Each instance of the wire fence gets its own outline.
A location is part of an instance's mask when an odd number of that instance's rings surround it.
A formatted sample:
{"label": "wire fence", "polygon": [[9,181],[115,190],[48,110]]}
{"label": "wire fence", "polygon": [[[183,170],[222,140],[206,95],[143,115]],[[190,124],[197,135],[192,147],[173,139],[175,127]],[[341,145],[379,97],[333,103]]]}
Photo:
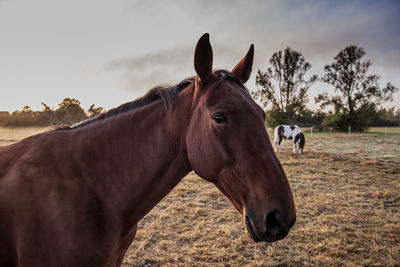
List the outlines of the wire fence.
{"label": "wire fence", "polygon": [[[331,128],[324,128],[322,131],[321,128],[317,126],[310,126],[298,125],[302,130],[304,134],[311,136],[312,136],[316,134],[328,134],[332,133],[339,134],[345,134],[349,135],[354,134],[376,134],[391,135],[395,135],[399,134],[400,136],[400,127],[388,126],[371,127],[367,129],[367,130],[363,132],[355,131],[352,130],[351,126],[349,126],[347,131],[336,131]],[[268,132],[273,132],[274,128],[270,127],[267,127]]]}

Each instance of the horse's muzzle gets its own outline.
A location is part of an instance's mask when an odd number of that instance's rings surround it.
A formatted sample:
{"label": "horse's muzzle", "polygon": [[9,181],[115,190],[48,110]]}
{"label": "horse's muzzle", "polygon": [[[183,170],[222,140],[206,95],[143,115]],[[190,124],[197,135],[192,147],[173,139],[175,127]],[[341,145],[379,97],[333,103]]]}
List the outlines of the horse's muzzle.
{"label": "horse's muzzle", "polygon": [[265,219],[264,224],[264,231],[260,231],[255,225],[252,221],[250,216],[246,213],[245,218],[246,229],[249,236],[256,242],[262,242],[260,241],[269,242],[274,242],[283,239],[289,233],[290,229],[295,223],[295,218],[291,221],[286,223],[286,217],[280,212],[275,210],[268,213]]}

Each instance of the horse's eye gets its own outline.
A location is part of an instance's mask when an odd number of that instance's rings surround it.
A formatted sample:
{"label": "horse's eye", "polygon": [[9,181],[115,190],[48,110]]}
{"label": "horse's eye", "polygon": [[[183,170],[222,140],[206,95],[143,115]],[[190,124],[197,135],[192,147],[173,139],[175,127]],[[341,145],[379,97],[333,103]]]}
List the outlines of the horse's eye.
{"label": "horse's eye", "polygon": [[227,124],[229,122],[227,118],[222,114],[218,113],[218,114],[213,115],[213,118],[216,123],[221,124]]}

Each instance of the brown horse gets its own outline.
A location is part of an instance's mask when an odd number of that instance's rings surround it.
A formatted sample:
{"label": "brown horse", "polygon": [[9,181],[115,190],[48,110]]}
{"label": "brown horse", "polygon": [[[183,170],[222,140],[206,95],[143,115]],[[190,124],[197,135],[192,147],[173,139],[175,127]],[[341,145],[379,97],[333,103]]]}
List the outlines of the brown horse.
{"label": "brown horse", "polygon": [[213,183],[224,193],[242,215],[248,234],[253,240],[271,242],[284,238],[294,224],[296,215],[291,189],[283,169],[274,152],[264,125],[265,113],[252,99],[243,84],[248,80],[252,68],[254,49],[252,45],[247,54],[231,72],[223,71],[212,72],[212,62],[213,56],[208,34],[204,34],[199,40],[195,50],[194,65],[197,76],[170,88],[155,88],[142,98],[122,105],[96,118],[70,128],[58,129],[27,138],[15,144],[0,148],[0,266],[119,266],[136,233],[137,223],[192,170],[204,179]]}

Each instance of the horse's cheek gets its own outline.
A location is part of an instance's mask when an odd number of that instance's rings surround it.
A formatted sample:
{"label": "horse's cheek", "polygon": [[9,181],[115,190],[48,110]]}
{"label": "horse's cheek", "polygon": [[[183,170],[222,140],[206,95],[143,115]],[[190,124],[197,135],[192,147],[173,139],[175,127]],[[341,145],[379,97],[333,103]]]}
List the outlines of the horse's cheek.
{"label": "horse's cheek", "polygon": [[205,135],[200,135],[199,131],[193,130],[187,135],[186,142],[187,154],[189,162],[193,170],[201,177],[209,181],[213,181],[219,173],[220,166],[219,165],[220,161],[216,159],[216,155],[212,143],[210,139],[212,137]]}

